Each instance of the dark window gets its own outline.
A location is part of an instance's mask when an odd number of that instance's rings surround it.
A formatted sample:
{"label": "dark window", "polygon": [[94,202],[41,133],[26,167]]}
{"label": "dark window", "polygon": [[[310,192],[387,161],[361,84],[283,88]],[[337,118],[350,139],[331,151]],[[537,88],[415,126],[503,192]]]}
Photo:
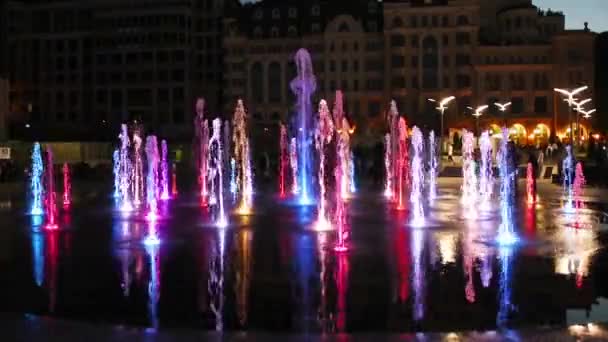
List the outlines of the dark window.
{"label": "dark window", "polygon": [[250,78],[253,90],[253,100],[258,103],[262,103],[264,100],[264,87],[259,85],[263,85],[263,68],[262,64],[258,62],[253,65],[251,69],[251,76]]}
{"label": "dark window", "polygon": [[448,46],[449,44],[449,36],[446,34],[444,34],[442,38],[442,41],[444,46]]}
{"label": "dark window", "polygon": [[393,20],[392,24],[392,28],[399,28],[403,26],[403,22],[401,18],[399,17],[395,17]]}
{"label": "dark window", "polygon": [[119,90],[112,90],[111,93],[111,102],[112,108],[118,108],[122,107],[122,92]]}
{"label": "dark window", "polygon": [[405,78],[400,76],[396,76],[398,77],[393,77],[391,81],[391,87],[394,89],[398,89],[405,88]]}
{"label": "dark window", "polygon": [[370,117],[374,117],[380,115],[380,103],[377,101],[370,101],[368,104],[368,116]]}
{"label": "dark window", "polygon": [[438,47],[437,40],[433,37],[429,36],[423,40],[423,49],[424,53],[422,57],[423,75],[423,89],[434,89],[438,88],[438,82],[439,77],[438,73],[439,63]]}
{"label": "dark window", "polygon": [[331,80],[330,83],[330,91],[333,92],[336,90],[336,82],[335,80]]}
{"label": "dark window", "polygon": [[336,68],[335,61],[331,60],[330,62],[329,71],[331,72],[335,72],[336,70]]}
{"label": "dark window", "polygon": [[432,26],[435,27],[439,26],[439,18],[436,16],[432,16]]}
{"label": "dark window", "polygon": [[348,68],[348,61],[344,60],[342,60],[341,65],[341,71],[343,72],[347,72]]}
{"label": "dark window", "polygon": [[183,108],[180,108],[178,107],[173,109],[173,123],[177,124],[181,124],[184,123],[184,112]]}
{"label": "dark window", "polygon": [[359,91],[359,84],[358,80],[355,79],[353,82],[353,90],[355,91]]}
{"label": "dark window", "polygon": [[449,67],[450,65],[450,57],[448,55],[444,55],[443,58],[443,67]]}
{"label": "dark window", "polygon": [[411,59],[411,66],[414,68],[418,67],[418,56],[412,56]]}
{"label": "dark window", "polygon": [[470,57],[469,55],[461,54],[457,54],[456,57],[456,65],[459,66],[463,66],[470,65]]}
{"label": "dark window", "polygon": [[96,102],[99,104],[105,104],[106,102],[106,91],[101,89],[100,89],[96,91]]}
{"label": "dark window", "polygon": [[534,106],[535,113],[546,113],[547,111],[547,97],[541,96],[537,97],[535,97],[535,101]]}
{"label": "dark window", "polygon": [[423,16],[421,21],[421,25],[422,27],[426,27],[428,24],[428,18],[427,16]]}
{"label": "dark window", "polygon": [[359,70],[359,61],[355,60],[354,62],[353,60],[353,71],[358,72]]}
{"label": "dark window", "polygon": [[470,37],[469,33],[465,32],[458,32],[456,35],[456,41],[457,45],[466,45],[470,44]]}
{"label": "dark window", "polygon": [[348,90],[348,82],[346,80],[342,80],[341,83],[341,90],[346,91]]}
{"label": "dark window", "polygon": [[419,43],[418,36],[415,36],[415,35],[411,37],[412,47],[418,47]]}
{"label": "dark window", "polygon": [[400,55],[392,55],[391,58],[391,64],[392,68],[400,68],[404,66],[404,58]]}
{"label": "dark window", "polygon": [[446,27],[449,26],[449,18],[447,16],[443,16],[442,19],[442,26]]}
{"label": "dark window", "polygon": [[520,114],[524,112],[524,99],[521,97],[513,97],[511,101],[512,103],[511,108],[511,112],[514,114]]}
{"label": "dark window", "polygon": [[390,43],[391,47],[401,47],[405,46],[405,38],[403,35],[395,34],[397,35],[392,35],[390,38]]}
{"label": "dark window", "polygon": [[449,76],[444,76],[443,79],[443,87],[445,88],[449,88],[451,87],[450,83],[450,79]]}
{"label": "dark window", "polygon": [[411,27],[416,28],[417,26],[417,17],[415,16],[411,16],[410,19],[410,23]]}
{"label": "dark window", "polygon": [[458,25],[467,25],[469,24],[469,20],[467,16],[463,15],[460,16],[459,15],[457,21]]}
{"label": "dark window", "polygon": [[471,81],[469,76],[467,75],[459,74],[461,75],[457,75],[456,79],[457,87],[460,89],[467,88],[471,86]]}
{"label": "dark window", "polygon": [[281,78],[282,72],[281,67],[279,63],[274,62],[269,65],[268,76],[269,101],[275,103],[281,101],[283,88],[281,82]]}

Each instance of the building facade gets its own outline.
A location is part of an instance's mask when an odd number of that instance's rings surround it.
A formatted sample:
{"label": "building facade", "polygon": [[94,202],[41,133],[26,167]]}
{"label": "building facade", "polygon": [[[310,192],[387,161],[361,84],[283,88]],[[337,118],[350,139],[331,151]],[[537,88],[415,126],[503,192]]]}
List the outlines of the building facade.
{"label": "building facade", "polygon": [[[305,47],[311,52],[318,85],[314,101],[324,98],[332,102],[334,89],[344,91],[348,114],[360,129],[357,137],[365,142],[378,141],[384,128],[382,121],[390,100],[394,99],[410,123],[434,129],[439,129],[439,114],[428,99],[454,95],[457,99],[445,113],[446,128],[459,129],[463,127],[474,128],[475,122],[468,107],[492,104],[480,121],[480,125],[496,129],[506,123],[519,143],[546,142],[551,135],[565,137],[568,124],[568,108],[554,92],[553,87],[569,88],[584,84],[591,88],[584,96],[593,97],[594,79],[594,34],[586,28],[577,31],[565,30],[565,17],[561,12],[541,11],[528,0],[400,0],[313,1],[309,2],[267,0],[244,7],[237,15],[225,17],[225,48],[224,111],[230,111],[237,97],[245,98],[253,122],[268,128],[280,120],[286,121],[295,101],[289,89],[289,82],[295,75],[292,58],[298,48]],[[494,102],[512,102],[511,106],[503,116]],[[591,125],[585,121],[582,128],[585,133]]]}
{"label": "building facade", "polygon": [[9,2],[9,57],[11,88],[10,98],[11,114],[17,130],[26,122],[38,137],[54,138],[53,133],[57,131],[57,137],[69,137],[78,139],[97,138],[109,131],[119,123],[131,119],[144,121],[148,127],[167,137],[177,137],[192,130],[191,126],[194,98],[205,95],[210,111],[217,111],[221,100],[222,18],[225,2],[221,0],[140,0],[127,2],[116,0],[95,0],[37,1],[17,0]]}

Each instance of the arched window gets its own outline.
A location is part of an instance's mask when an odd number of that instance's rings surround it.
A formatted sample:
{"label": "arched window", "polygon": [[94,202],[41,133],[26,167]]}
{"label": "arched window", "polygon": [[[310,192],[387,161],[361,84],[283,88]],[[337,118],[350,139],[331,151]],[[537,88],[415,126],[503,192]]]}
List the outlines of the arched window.
{"label": "arched window", "polygon": [[438,45],[437,41],[434,37],[430,36],[424,39],[422,43],[423,55],[422,61],[423,73],[423,89],[436,89],[438,86],[438,70],[439,60]]}
{"label": "arched window", "polygon": [[279,37],[279,29],[276,27],[272,27],[271,30],[271,37],[275,38]]}
{"label": "arched window", "polygon": [[256,10],[254,14],[254,18],[257,20],[259,20],[263,18],[263,11],[261,9],[257,9],[259,10]]}
{"label": "arched window", "polygon": [[288,13],[289,18],[296,18],[297,16],[297,9],[292,7],[293,8],[289,8]]}
{"label": "arched window", "polygon": [[263,72],[263,65],[259,62],[257,62],[252,65],[250,73],[250,78],[252,94],[253,100],[257,103],[262,103],[264,100],[264,93]]}
{"label": "arched window", "polygon": [[288,36],[291,37],[296,37],[297,35],[297,30],[295,26],[289,26],[288,31]]}
{"label": "arched window", "polygon": [[272,10],[272,19],[280,19],[280,10],[276,8]]}
{"label": "arched window", "polygon": [[403,20],[399,17],[395,17],[392,22],[392,24],[391,28],[399,28],[403,27]]}
{"label": "arched window", "polygon": [[467,16],[463,15],[459,15],[457,21],[458,25],[467,25],[469,24],[469,20]]}
{"label": "arched window", "polygon": [[282,73],[280,64],[276,62],[272,62],[269,66],[268,73],[268,91],[269,101],[275,103],[282,101],[282,95],[283,87],[281,83],[281,77]]}
{"label": "arched window", "polygon": [[350,30],[348,24],[345,22],[343,22],[339,25],[338,32],[350,32]]}

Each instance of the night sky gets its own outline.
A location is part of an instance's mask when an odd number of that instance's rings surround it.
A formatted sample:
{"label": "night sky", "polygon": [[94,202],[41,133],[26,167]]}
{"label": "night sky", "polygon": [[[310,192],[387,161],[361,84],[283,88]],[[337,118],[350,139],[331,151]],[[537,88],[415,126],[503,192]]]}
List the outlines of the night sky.
{"label": "night sky", "polygon": [[[593,31],[598,32],[608,31],[608,0],[532,0],[535,5],[543,9],[551,8],[553,10],[563,11],[566,15],[566,24],[567,28],[576,29],[583,29],[585,21],[589,22],[589,26]],[[252,2],[256,0],[240,0],[243,2]]]}

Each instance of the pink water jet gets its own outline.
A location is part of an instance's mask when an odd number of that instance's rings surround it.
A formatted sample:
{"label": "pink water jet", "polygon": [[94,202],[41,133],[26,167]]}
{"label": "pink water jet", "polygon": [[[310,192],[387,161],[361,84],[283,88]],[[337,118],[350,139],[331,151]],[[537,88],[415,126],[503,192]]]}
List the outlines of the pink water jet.
{"label": "pink water jet", "polygon": [[407,125],[405,119],[401,117],[398,122],[398,150],[396,162],[397,168],[396,174],[398,178],[396,184],[398,187],[395,192],[398,196],[398,210],[404,210],[406,201],[405,196],[406,188],[409,184],[409,154],[408,149],[409,149],[407,140],[408,134]]}
{"label": "pink water jet", "polygon": [[158,150],[158,145],[156,136],[148,136],[146,142],[146,155],[148,163],[146,187],[146,199],[148,212],[146,218],[151,221],[155,221],[158,217],[158,197],[159,193],[158,188],[158,174],[159,172],[158,167],[160,160]]}
{"label": "pink water jet", "polygon": [[385,173],[385,185],[384,196],[387,198],[392,200],[394,195],[393,190],[393,178],[392,155],[392,147],[391,140],[392,142],[391,133],[386,133],[384,143],[384,147],[385,155],[384,153]]}
{"label": "pink water jet", "polygon": [[70,171],[69,167],[67,163],[64,163],[62,170],[63,172],[63,203],[64,207],[68,207],[71,203],[71,186]]}
{"label": "pink water jet", "polygon": [[287,133],[287,129],[285,125],[281,123],[280,126],[280,141],[279,148],[280,146],[279,157],[279,193],[281,198],[285,197],[286,191],[286,186],[287,170],[289,162],[289,149]]}
{"label": "pink water jet", "polygon": [[52,151],[50,145],[47,145],[46,153],[47,155],[46,180],[46,191],[45,193],[46,197],[45,201],[46,207],[46,217],[47,221],[44,229],[51,230],[57,230],[58,226],[56,220],[57,213],[56,200],[53,157]]}
{"label": "pink water jet", "polygon": [[536,181],[534,175],[534,171],[532,163],[528,163],[527,165],[526,180],[526,185],[527,203],[530,204],[534,204],[536,201]]}
{"label": "pink water jet", "polygon": [[133,142],[133,173],[131,178],[132,180],[133,200],[133,204],[138,207],[142,204],[142,202],[144,195],[144,180],[143,153],[142,144],[143,142],[141,128],[139,125],[135,125],[132,142]]}
{"label": "pink water jet", "polygon": [[575,168],[575,173],[573,185],[573,192],[574,200],[576,204],[576,208],[580,208],[582,203],[583,188],[586,183],[586,180],[583,172],[583,168],[582,163],[578,162]]}

